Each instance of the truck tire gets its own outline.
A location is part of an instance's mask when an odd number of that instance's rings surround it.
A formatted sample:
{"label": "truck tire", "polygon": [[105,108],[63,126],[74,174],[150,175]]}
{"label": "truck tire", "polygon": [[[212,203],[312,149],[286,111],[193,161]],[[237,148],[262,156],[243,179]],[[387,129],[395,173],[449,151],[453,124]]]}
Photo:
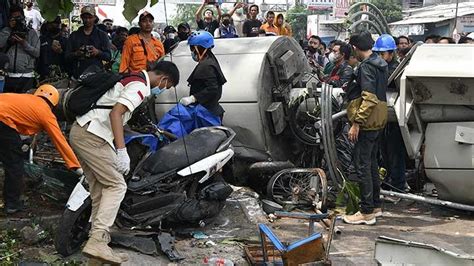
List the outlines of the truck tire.
{"label": "truck tire", "polygon": [[78,210],[74,211],[67,209],[64,212],[59,223],[59,225],[56,231],[55,242],[55,248],[57,252],[63,256],[69,256],[79,250],[83,242],[87,240],[89,231],[91,227],[91,223],[89,222],[91,213],[91,201],[90,197],[85,200],[83,204]]}

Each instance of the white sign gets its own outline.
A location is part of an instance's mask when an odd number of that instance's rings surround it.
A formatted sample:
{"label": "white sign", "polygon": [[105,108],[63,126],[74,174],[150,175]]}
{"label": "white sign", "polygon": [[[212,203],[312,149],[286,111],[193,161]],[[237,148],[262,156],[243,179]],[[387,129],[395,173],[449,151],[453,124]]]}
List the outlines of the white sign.
{"label": "white sign", "polygon": [[108,5],[115,6],[116,4],[116,0],[73,0],[71,1],[75,4],[84,5]]}

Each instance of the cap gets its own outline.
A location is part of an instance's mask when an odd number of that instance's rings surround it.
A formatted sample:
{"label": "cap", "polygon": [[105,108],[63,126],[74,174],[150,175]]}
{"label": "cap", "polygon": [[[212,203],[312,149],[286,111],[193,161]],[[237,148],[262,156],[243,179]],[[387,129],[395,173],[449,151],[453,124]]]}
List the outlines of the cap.
{"label": "cap", "polygon": [[145,17],[149,16],[150,17],[154,20],[154,16],[150,13],[148,11],[144,11],[141,15],[140,13],[139,20],[140,21]]}
{"label": "cap", "polygon": [[94,6],[84,6],[81,10],[81,15],[85,14],[89,14],[93,16],[97,15],[96,14]]}
{"label": "cap", "polygon": [[164,28],[164,32],[165,34],[175,32],[177,32],[175,28],[173,26],[169,25]]}

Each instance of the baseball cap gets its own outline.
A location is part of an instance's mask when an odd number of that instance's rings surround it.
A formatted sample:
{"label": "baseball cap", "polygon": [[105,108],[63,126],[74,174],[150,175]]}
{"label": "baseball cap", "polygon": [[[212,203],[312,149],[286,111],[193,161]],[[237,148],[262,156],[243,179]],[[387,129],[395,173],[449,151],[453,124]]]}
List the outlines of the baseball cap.
{"label": "baseball cap", "polygon": [[96,14],[95,9],[93,6],[84,6],[81,10],[81,15],[85,14],[89,14],[93,16],[97,15]]}
{"label": "baseball cap", "polygon": [[148,11],[144,11],[141,15],[140,13],[139,20],[140,21],[145,17],[149,16],[150,17],[154,20],[154,16],[150,13]]}

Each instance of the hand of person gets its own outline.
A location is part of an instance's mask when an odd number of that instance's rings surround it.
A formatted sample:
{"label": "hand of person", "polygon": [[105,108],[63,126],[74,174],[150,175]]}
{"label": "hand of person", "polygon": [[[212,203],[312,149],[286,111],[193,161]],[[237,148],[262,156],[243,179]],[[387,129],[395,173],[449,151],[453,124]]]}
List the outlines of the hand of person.
{"label": "hand of person", "polygon": [[117,169],[121,174],[126,175],[127,175],[130,170],[130,159],[126,148],[120,148],[122,149],[117,149],[116,166]]}
{"label": "hand of person", "polygon": [[359,133],[359,124],[355,123],[353,123],[348,133],[348,137],[350,141],[354,143],[357,142]]}
{"label": "hand of person", "polygon": [[12,35],[12,39],[18,43],[24,46],[26,45],[26,40],[22,38],[20,38],[20,37],[16,35]]}
{"label": "hand of person", "polygon": [[79,176],[85,175],[84,174],[83,169],[79,167],[80,168],[76,168],[74,171],[75,174]]}
{"label": "hand of person", "polygon": [[192,104],[196,102],[196,98],[192,95],[188,97],[184,97],[178,102],[181,104],[185,106],[191,105]]}
{"label": "hand of person", "polygon": [[85,57],[84,48],[84,46],[82,46],[75,52],[75,56],[78,57]]}
{"label": "hand of person", "polygon": [[95,57],[99,55],[101,51],[93,46],[92,45],[91,51],[90,51],[92,56]]}
{"label": "hand of person", "polygon": [[241,8],[244,7],[244,3],[242,2],[238,2],[236,6],[236,10],[237,8]]}

